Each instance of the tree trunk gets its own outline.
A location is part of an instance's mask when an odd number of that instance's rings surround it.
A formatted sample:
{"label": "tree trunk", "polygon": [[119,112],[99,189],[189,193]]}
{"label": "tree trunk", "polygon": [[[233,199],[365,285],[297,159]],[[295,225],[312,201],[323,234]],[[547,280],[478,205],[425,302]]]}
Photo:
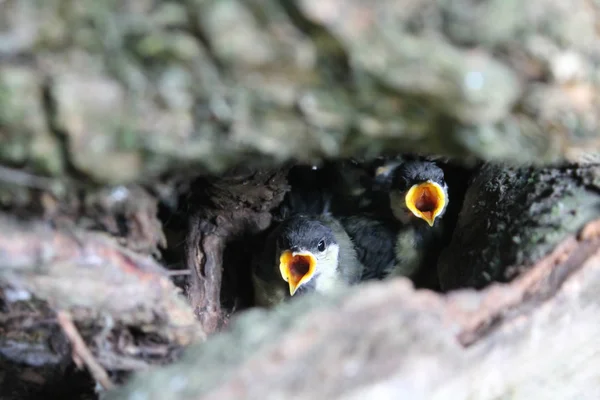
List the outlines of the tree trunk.
{"label": "tree trunk", "polygon": [[493,281],[505,282],[512,279],[554,248],[565,238],[581,229],[586,222],[600,218],[600,167],[594,165],[539,169],[525,168],[510,168],[486,165],[476,174],[467,191],[452,240],[442,255],[438,267],[442,288],[448,290],[463,287],[481,288]]}
{"label": "tree trunk", "polygon": [[123,183],[145,180],[176,170],[194,169],[217,172],[241,163],[270,164],[293,158],[309,161],[340,156],[365,155],[402,151],[531,163],[596,159],[598,151],[597,90],[594,84],[600,52],[600,42],[595,28],[598,6],[585,1],[536,0],[527,2],[492,0],[481,2],[442,2],[435,7],[422,0],[404,4],[384,0],[374,5],[356,1],[319,0],[283,1],[188,0],[184,2],[133,0],[127,2],[7,0],[0,5],[0,123],[3,139],[0,161],[44,175],[85,179],[103,183]]}
{"label": "tree trunk", "polygon": [[[18,386],[36,387],[68,375],[74,363],[107,389],[122,384],[129,373],[160,364],[174,363],[109,392],[113,399],[136,393],[145,398],[387,398],[548,398],[597,398],[597,326],[598,240],[599,196],[599,105],[600,38],[597,28],[600,6],[585,0],[388,1],[328,0],[129,0],[124,2],[89,0],[0,0],[0,370],[0,394],[15,397],[47,395]],[[221,292],[241,289],[244,270],[225,268],[225,263],[246,266],[248,250],[271,223],[271,214],[288,189],[285,174],[289,165],[343,158],[367,159],[397,153],[427,154],[454,160],[469,168],[484,160],[471,182],[450,243],[436,265],[445,294],[413,290],[404,279],[353,289],[330,298],[298,301],[268,313],[252,309],[229,328]],[[190,270],[166,271],[169,255]],[[247,307],[245,292],[227,310]]]}
{"label": "tree trunk", "polygon": [[458,290],[445,298],[427,291],[415,291],[401,278],[387,283],[370,285],[337,297],[325,299],[311,298],[281,307],[272,315],[256,310],[240,317],[230,331],[189,349],[181,361],[163,369],[140,375],[126,386],[110,394],[107,399],[127,399],[137,397],[148,399],[283,399],[360,399],[365,398],[394,399],[399,397],[413,399],[526,399],[530,398],[591,399],[598,397],[598,336],[600,328],[594,317],[600,310],[597,292],[600,281],[600,221],[587,226],[579,237],[569,236],[556,250],[511,284],[495,284],[480,292],[470,289]]}

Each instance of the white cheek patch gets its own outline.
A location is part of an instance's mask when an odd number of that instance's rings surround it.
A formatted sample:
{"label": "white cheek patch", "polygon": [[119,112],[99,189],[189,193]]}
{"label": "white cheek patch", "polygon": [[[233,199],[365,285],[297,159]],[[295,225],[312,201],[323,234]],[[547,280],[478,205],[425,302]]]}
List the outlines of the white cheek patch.
{"label": "white cheek patch", "polygon": [[318,274],[318,279],[316,282],[316,287],[317,291],[326,291],[338,285],[339,274],[337,272],[339,252],[339,246],[336,244],[331,244],[326,250],[325,252],[317,256],[317,261],[316,274]]}

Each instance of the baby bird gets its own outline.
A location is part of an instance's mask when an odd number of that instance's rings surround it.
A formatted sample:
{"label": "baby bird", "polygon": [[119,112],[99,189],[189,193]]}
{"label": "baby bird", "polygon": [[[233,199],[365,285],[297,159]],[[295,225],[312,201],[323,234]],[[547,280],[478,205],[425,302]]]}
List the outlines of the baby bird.
{"label": "baby bird", "polygon": [[356,251],[350,238],[341,223],[336,219],[328,215],[294,215],[285,220],[271,232],[267,238],[265,249],[253,265],[253,281],[255,292],[255,303],[260,306],[269,307],[295,296],[311,292],[326,293],[345,286],[357,283],[363,274],[363,265],[358,261]]}
{"label": "baby bird", "polygon": [[433,162],[425,161],[412,161],[398,165],[393,174],[390,191],[390,207],[395,217],[404,224],[419,224],[415,218],[425,221],[432,228],[437,219],[441,218],[445,212],[449,201],[448,194],[448,187],[444,179],[444,171]]}
{"label": "baby bird", "polygon": [[444,178],[444,171],[433,162],[424,160],[414,160],[402,162],[392,161],[389,165],[385,165],[378,170],[380,181],[386,182],[385,186],[389,194],[389,207],[396,220],[400,223],[396,234],[395,247],[395,267],[389,274],[393,276],[408,276],[413,278],[418,286],[435,286],[429,277],[417,276],[418,272],[423,272],[423,268],[435,263],[440,252],[443,232],[442,218],[446,212],[449,201],[448,188]]}
{"label": "baby bird", "polygon": [[[440,220],[444,214],[448,203],[448,187],[444,180],[444,173],[436,164],[426,161],[413,161],[395,160],[377,169],[375,180],[380,187],[376,190],[387,195],[387,212],[364,211],[357,202],[350,207],[339,207],[339,202],[343,200],[339,182],[312,186],[306,183],[287,194],[281,213],[281,223],[273,229],[266,239],[265,248],[253,263],[253,280],[256,305],[269,307],[296,296],[312,292],[326,293],[340,287],[357,284],[363,281],[401,275],[413,278],[423,264],[427,264],[438,251],[436,247],[441,233]],[[372,200],[373,207],[378,208],[380,202]],[[332,216],[332,209],[343,214]]]}

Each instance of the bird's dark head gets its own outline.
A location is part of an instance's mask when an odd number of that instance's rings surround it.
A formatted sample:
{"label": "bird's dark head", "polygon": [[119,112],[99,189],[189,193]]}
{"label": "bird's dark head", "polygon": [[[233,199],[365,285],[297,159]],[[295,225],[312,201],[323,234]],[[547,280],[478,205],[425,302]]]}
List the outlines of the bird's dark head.
{"label": "bird's dark head", "polygon": [[390,205],[396,218],[405,223],[409,223],[416,218],[424,220],[429,226],[433,226],[436,220],[442,217],[448,205],[448,188],[444,178],[444,171],[434,163],[426,161],[410,161],[402,164],[395,169],[390,192]]}
{"label": "bird's dark head", "polygon": [[318,219],[300,215],[291,218],[283,222],[276,241],[276,256],[281,276],[289,285],[290,295],[294,295],[298,291],[304,292],[316,288],[318,278],[320,283],[327,282],[328,277],[334,279],[338,264],[339,248],[334,231],[330,226],[335,221],[327,221],[323,218]]}

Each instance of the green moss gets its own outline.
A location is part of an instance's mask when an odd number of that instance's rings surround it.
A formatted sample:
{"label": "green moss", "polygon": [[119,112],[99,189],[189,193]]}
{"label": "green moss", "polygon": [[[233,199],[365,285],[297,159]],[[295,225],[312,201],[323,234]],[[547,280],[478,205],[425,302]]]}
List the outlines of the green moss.
{"label": "green moss", "polygon": [[[7,73],[3,76],[1,70],[0,73],[0,126],[11,126],[18,123],[25,118],[25,111],[18,103],[20,95],[18,91],[10,81],[13,78]],[[3,81],[3,78],[10,80],[8,81]]]}
{"label": "green moss", "polygon": [[21,136],[15,135],[7,140],[5,138],[0,149],[0,160],[1,160],[10,164],[20,164],[26,161],[28,153],[28,138]]}
{"label": "green moss", "polygon": [[201,50],[197,41],[193,36],[185,33],[171,33],[162,31],[148,34],[139,39],[134,48],[137,54],[144,58],[156,58],[164,61],[171,60],[189,61],[201,55]]}
{"label": "green moss", "polygon": [[64,161],[62,158],[63,155],[59,145],[54,137],[49,134],[45,134],[43,135],[37,135],[30,144],[30,161],[34,170],[52,176],[59,176],[63,174],[64,170]]}
{"label": "green moss", "polygon": [[123,125],[125,126],[121,126],[120,132],[116,136],[116,146],[121,150],[134,150],[139,147],[138,142],[138,137],[134,130],[132,126]]}
{"label": "green moss", "polygon": [[48,130],[42,103],[42,92],[38,77],[33,69],[14,67],[0,68],[0,132],[4,132],[0,149],[0,160],[13,164],[22,164],[29,163],[35,172],[56,175],[62,172],[62,160],[58,145]]}
{"label": "green moss", "polygon": [[[588,222],[600,217],[600,197],[597,191],[588,189],[573,177],[579,175],[586,176],[593,175],[594,167],[575,167],[559,169],[546,168],[540,169],[523,168],[519,169],[485,165],[477,175],[467,193],[463,207],[468,213],[463,212],[455,231],[455,237],[440,259],[439,270],[446,288],[465,286],[481,287],[490,281],[482,277],[484,272],[494,280],[507,280],[506,269],[510,266],[530,266],[543,257],[568,236],[573,235]],[[465,247],[484,248],[488,251],[464,252]]]}
{"label": "green moss", "polygon": [[151,19],[156,26],[167,27],[183,27],[187,25],[188,17],[186,9],[181,5],[174,2],[165,2],[158,5],[155,12],[152,14]]}

